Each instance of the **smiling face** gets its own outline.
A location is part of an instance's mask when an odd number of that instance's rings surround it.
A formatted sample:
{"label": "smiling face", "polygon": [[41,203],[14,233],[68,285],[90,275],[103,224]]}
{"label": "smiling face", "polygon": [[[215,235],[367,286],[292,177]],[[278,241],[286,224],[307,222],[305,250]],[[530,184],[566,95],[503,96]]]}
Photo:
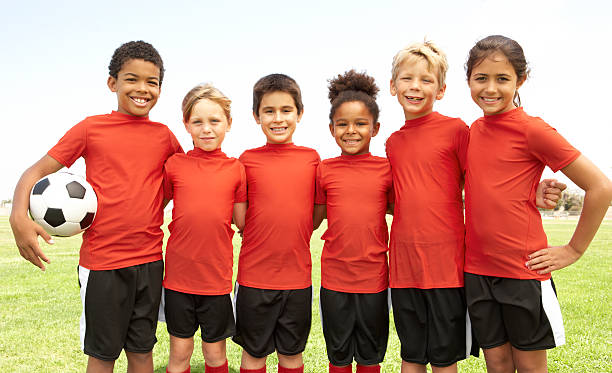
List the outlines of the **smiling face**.
{"label": "smiling face", "polygon": [[153,63],[140,59],[130,59],[123,64],[116,78],[109,76],[107,84],[111,91],[117,93],[118,107],[118,112],[135,116],[147,116],[156,103],[160,93],[160,69]]}
{"label": "smiling face", "polygon": [[330,130],[336,141],[342,150],[342,155],[358,155],[368,153],[371,139],[378,133],[379,127],[379,123],[374,123],[373,116],[368,109],[365,104],[360,101],[352,101],[341,104],[336,110],[333,117],[333,123],[330,124]]}
{"label": "smiling face", "polygon": [[396,79],[392,79],[390,83],[390,90],[392,95],[397,97],[398,101],[403,108],[406,120],[416,119],[431,113],[436,100],[440,100],[444,96],[445,86],[440,87],[435,71],[430,71],[428,63],[424,58],[408,59],[400,65]]}
{"label": "smiling face", "polygon": [[191,136],[195,147],[199,148],[206,151],[211,151],[220,148],[226,134],[230,129],[232,120],[227,118],[223,109],[220,105],[213,101],[208,99],[201,99],[193,107],[190,118],[184,123],[187,131]]}
{"label": "smiling face", "polygon": [[515,93],[525,80],[518,81],[516,72],[507,57],[502,52],[495,52],[482,60],[479,64],[474,66],[468,81],[473,101],[483,110],[484,115],[491,115],[504,113],[515,108],[513,101]]}
{"label": "smiling face", "polygon": [[267,139],[267,142],[273,144],[284,144],[292,142],[292,136],[296,128],[296,125],[301,119],[303,112],[299,114],[293,98],[289,93],[281,91],[274,91],[265,94],[261,100],[258,113],[254,113],[255,120],[260,126]]}

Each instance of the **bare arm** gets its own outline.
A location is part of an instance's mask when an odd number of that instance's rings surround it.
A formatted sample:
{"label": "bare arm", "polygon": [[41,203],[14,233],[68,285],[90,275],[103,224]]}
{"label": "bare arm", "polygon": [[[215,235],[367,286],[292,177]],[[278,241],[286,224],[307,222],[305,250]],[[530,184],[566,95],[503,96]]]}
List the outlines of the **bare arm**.
{"label": "bare arm", "polygon": [[40,236],[48,243],[54,243],[50,235],[45,232],[43,228],[30,219],[28,215],[29,201],[29,195],[32,188],[39,179],[61,169],[63,165],[49,155],[45,155],[38,161],[23,173],[15,188],[12,211],[9,220],[14,237],[21,256],[43,270],[46,269],[41,259],[48,264],[50,261],[41,250],[38,241],[38,236]]}
{"label": "bare arm", "polygon": [[387,207],[386,214],[393,215],[394,213],[394,203],[388,203]]}
{"label": "bare arm", "polygon": [[316,204],[314,205],[313,214],[313,228],[314,230],[318,229],[323,220],[326,218],[326,205],[322,204]]}
{"label": "bare arm", "polygon": [[542,274],[563,268],[577,261],[586,250],[596,233],[612,199],[612,182],[589,160],[581,155],[573,162],[561,170],[567,176],[577,185],[585,191],[584,203],[581,215],[571,240],[566,246],[550,247],[534,252],[529,256],[530,260],[526,264],[528,268]]}
{"label": "bare arm", "polygon": [[233,212],[233,221],[236,226],[240,232],[242,232],[244,228],[245,223],[245,219],[247,207],[247,202],[240,202],[238,203],[234,203]]}
{"label": "bare arm", "polygon": [[561,197],[561,192],[568,187],[563,183],[559,182],[555,179],[543,179],[539,184],[536,193],[536,206],[540,208],[547,209],[551,209],[555,208],[558,201]]}

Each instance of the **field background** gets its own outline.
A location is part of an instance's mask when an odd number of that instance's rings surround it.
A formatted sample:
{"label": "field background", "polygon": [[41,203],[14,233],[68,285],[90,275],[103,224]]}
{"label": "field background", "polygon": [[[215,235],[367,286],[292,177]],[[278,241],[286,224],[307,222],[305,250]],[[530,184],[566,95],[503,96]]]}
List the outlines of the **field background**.
{"label": "field background", "polygon": [[[14,244],[7,217],[0,217],[0,372],[81,372],[85,370],[86,356],[81,352],[78,331],[81,308],[77,277],[79,237],[55,239],[55,245],[44,245],[43,249],[52,262],[44,273],[21,258]],[[576,264],[553,274],[564,318],[567,340],[567,344],[549,352],[549,371],[554,372],[612,372],[612,324],[609,294],[612,251],[612,221],[606,219],[586,254]],[[320,256],[323,242],[319,239],[325,228],[324,224],[313,236],[311,243],[315,296],[312,309],[313,321],[310,337],[304,356],[307,372],[326,372],[328,365],[320,322],[318,300],[320,280]],[[544,223],[550,244],[559,245],[568,242],[577,220],[549,220]],[[157,332],[158,342],[154,350],[155,373],[164,373],[168,355],[168,335],[164,324],[160,322]],[[398,339],[391,321],[389,345],[385,361],[382,365],[383,372],[399,372],[400,363]],[[459,363],[459,372],[485,372],[485,365],[482,353],[480,358],[472,358]],[[231,372],[239,373],[240,348],[228,340],[228,358]],[[199,348],[200,342],[198,333],[191,371],[204,372],[204,362]],[[116,372],[126,371],[126,361],[123,353],[116,365]],[[276,372],[276,358],[268,358],[268,372]],[[235,238],[234,245],[236,258],[238,253],[239,238]]]}

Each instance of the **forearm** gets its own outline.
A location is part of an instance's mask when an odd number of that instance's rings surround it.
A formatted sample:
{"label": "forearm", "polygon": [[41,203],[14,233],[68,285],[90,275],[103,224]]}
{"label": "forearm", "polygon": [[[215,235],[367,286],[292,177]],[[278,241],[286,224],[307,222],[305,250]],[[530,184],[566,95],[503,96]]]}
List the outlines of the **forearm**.
{"label": "forearm", "polygon": [[608,180],[585,193],[582,212],[574,233],[569,243],[570,247],[580,256],[584,253],[594,237],[608,209],[612,195],[612,183]]}

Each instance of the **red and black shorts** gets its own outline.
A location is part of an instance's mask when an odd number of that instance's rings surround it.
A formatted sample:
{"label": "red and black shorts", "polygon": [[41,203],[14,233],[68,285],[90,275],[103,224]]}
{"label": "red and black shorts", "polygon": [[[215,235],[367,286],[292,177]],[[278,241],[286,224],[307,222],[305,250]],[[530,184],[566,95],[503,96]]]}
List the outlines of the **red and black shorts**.
{"label": "red and black shorts", "polygon": [[467,312],[467,308],[463,288],[445,288],[429,289],[407,288],[391,288],[391,295],[394,321],[401,344],[401,356],[404,361],[423,365],[429,363],[433,366],[440,367],[446,367],[466,358],[471,354],[478,357],[479,350],[472,335],[472,330]]}
{"label": "red and black shorts", "polygon": [[236,334],[232,340],[240,345],[250,355],[257,358],[263,358],[275,351],[284,355],[295,355],[304,351],[311,326],[312,287],[294,290],[272,290],[247,287],[236,284],[235,293],[236,321]]}
{"label": "red and black shorts", "polygon": [[234,335],[235,333],[235,324],[231,297],[229,294],[221,295],[199,295],[180,292],[165,288],[164,291],[164,309],[168,332],[171,335],[181,338],[189,338],[193,337],[198,328],[201,328],[201,337],[204,342],[211,343],[218,342]]}
{"label": "red and black shorts", "polygon": [[526,280],[495,277],[465,273],[465,284],[467,303],[469,312],[477,339],[483,349],[493,348],[509,342],[512,346],[520,350],[541,350],[553,348],[565,344],[565,337],[561,312],[552,279],[544,281],[534,280]]}
{"label": "red and black shorts", "polygon": [[156,331],[161,293],[161,287],[163,271],[162,260],[118,269],[95,271],[79,266],[78,271],[81,298],[83,307],[80,325],[81,342],[84,353],[101,360],[114,361],[119,357],[122,349],[128,352],[141,353],[149,353],[156,342]]}
{"label": "red and black shorts", "polygon": [[333,291],[321,287],[320,296],[321,315],[323,332],[326,344],[328,359],[334,366],[344,366],[352,364],[353,358],[359,365],[375,365],[382,362],[386,353],[389,331],[389,293],[387,289],[378,293],[349,293]]}

